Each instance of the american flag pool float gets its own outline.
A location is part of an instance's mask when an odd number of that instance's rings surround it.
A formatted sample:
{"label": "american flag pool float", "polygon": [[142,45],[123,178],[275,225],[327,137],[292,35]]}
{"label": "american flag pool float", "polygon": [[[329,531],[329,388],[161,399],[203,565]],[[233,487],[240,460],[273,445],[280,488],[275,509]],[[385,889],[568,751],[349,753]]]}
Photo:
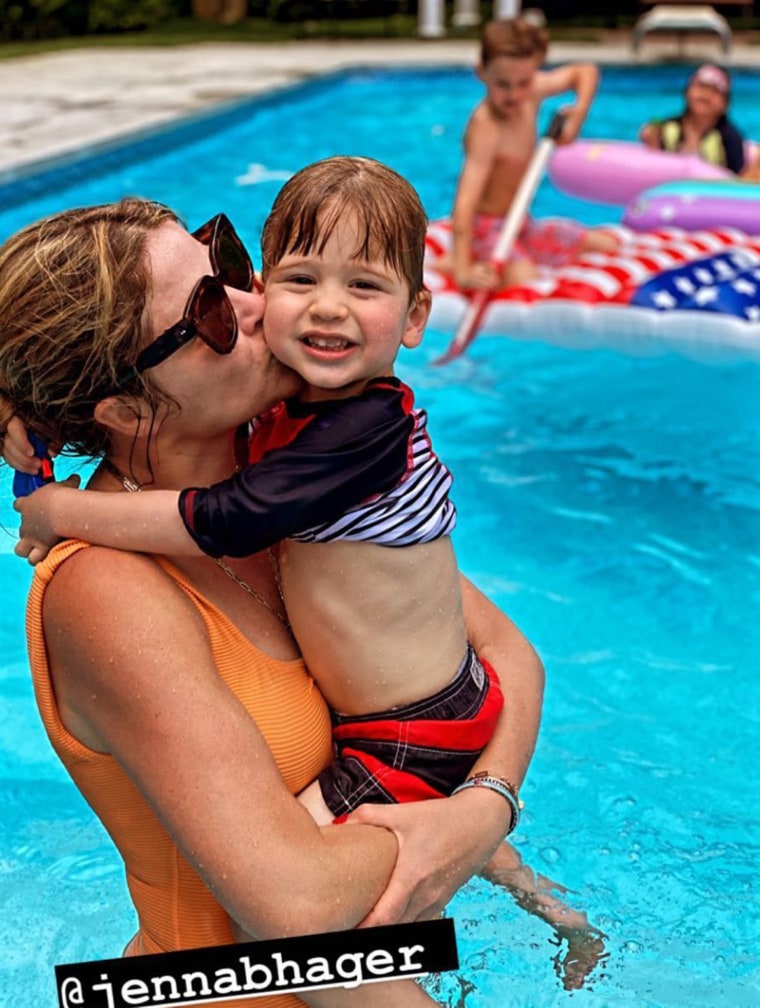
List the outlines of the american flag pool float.
{"label": "american flag pool float", "polygon": [[[638,356],[651,356],[671,352],[711,363],[732,363],[748,360],[760,361],[760,235],[748,235],[734,228],[693,231],[670,228],[640,234],[619,225],[604,228],[621,242],[615,254],[585,254],[565,266],[549,270],[528,284],[498,292],[489,304],[481,328],[481,335],[500,335],[522,340],[540,340],[575,349],[607,348]],[[451,249],[451,224],[447,219],[430,223],[426,243],[425,280],[434,297],[430,328],[454,333],[465,312],[469,299],[447,276],[435,270],[435,261]]]}

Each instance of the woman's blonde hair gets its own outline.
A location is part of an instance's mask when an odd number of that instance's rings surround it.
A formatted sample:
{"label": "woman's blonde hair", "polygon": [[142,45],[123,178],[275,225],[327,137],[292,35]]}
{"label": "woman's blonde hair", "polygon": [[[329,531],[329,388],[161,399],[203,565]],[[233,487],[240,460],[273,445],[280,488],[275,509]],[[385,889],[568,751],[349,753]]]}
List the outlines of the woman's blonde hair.
{"label": "woman's blonde hair", "polygon": [[547,51],[549,38],[547,30],[529,20],[516,18],[488,22],[484,27],[481,37],[481,65],[485,67],[492,60],[498,57],[522,58],[538,56],[543,60]]}
{"label": "woman's blonde hair", "polygon": [[[9,239],[0,249],[0,435],[6,428],[11,415],[15,414],[45,442],[93,458],[105,454],[107,434],[92,418],[95,404],[116,390],[118,376],[152,337],[145,311],[149,282],[145,245],[149,233],[165,221],[177,220],[172,211],[162,205],[128,197],[116,203],[66,211],[30,225]],[[147,378],[138,378],[129,389],[154,405],[166,399]]]}
{"label": "woman's blonde hair", "polygon": [[286,254],[322,252],[338,222],[350,212],[358,219],[359,241],[354,255],[367,259],[380,259],[406,281],[413,299],[424,289],[423,266],[427,218],[418,194],[409,182],[386,165],[365,157],[334,156],[314,163],[296,173],[281,189],[265,223],[262,238],[263,279]]}

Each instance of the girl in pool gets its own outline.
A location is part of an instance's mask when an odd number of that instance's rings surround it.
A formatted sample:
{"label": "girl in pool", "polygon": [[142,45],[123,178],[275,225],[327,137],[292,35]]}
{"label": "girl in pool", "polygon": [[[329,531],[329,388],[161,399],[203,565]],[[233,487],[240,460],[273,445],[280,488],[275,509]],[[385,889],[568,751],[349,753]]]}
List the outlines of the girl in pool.
{"label": "girl in pool", "polygon": [[686,102],[684,110],[679,116],[647,123],[642,129],[640,135],[642,142],[651,148],[696,155],[711,163],[725,167],[737,174],[742,173],[745,163],[743,137],[727,116],[730,94],[730,77],[726,70],[713,64],[703,64],[692,75],[687,85],[685,95]]}

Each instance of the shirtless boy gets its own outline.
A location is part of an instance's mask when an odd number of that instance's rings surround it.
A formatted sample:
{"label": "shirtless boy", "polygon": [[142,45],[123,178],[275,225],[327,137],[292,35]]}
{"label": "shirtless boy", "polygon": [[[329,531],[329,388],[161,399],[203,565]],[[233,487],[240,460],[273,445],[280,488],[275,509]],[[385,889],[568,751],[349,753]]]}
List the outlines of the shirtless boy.
{"label": "shirtless boy", "polygon": [[569,143],[577,137],[596,90],[599,72],[593,64],[568,64],[549,71],[540,70],[548,46],[547,30],[520,18],[489,22],[481,36],[481,58],[476,72],[486,88],[486,96],[472,113],[464,135],[465,162],[459,181],[453,212],[453,247],[451,260],[439,261],[437,267],[451,272],[459,287],[482,289],[521,284],[538,275],[537,265],[559,265],[584,251],[614,251],[618,242],[611,235],[587,229],[570,221],[527,221],[519,234],[503,274],[499,276],[490,261],[500,231],[536,145],[536,119],[541,100],[566,91],[575,91],[576,102],[567,112],[560,143]]}

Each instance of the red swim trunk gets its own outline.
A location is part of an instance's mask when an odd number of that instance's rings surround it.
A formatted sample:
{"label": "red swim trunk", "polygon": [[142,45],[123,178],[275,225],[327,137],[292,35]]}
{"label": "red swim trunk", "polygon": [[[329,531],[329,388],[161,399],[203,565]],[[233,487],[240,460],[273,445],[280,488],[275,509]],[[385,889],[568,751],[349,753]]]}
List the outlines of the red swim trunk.
{"label": "red swim trunk", "polygon": [[[576,222],[561,218],[534,220],[528,217],[519,233],[507,261],[529,260],[537,265],[556,267],[564,265],[580,254],[587,230]],[[472,244],[473,256],[476,261],[490,261],[505,219],[498,217],[477,215],[474,222]]]}
{"label": "red swim trunk", "polygon": [[335,816],[347,814],[365,801],[384,804],[445,797],[462,782],[493,734],[504,701],[496,672],[469,647],[453,681],[431,697],[387,711],[356,717],[333,714],[333,738],[336,751],[335,762],[318,777],[325,802]]}

